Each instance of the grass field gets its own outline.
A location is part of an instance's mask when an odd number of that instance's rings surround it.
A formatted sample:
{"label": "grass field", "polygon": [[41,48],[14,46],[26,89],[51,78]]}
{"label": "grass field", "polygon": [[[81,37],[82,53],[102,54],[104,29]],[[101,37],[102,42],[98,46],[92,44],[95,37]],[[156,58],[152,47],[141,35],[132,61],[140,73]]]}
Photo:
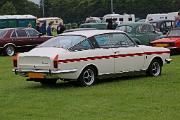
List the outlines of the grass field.
{"label": "grass field", "polygon": [[78,87],[74,82],[66,83],[59,83],[53,87],[46,87],[42,86],[38,83],[25,81],[25,78],[20,77],[15,75],[11,72],[12,66],[11,64],[12,62],[10,57],[0,57],[0,120],[180,120],[180,55],[172,56],[173,60],[172,64],[164,66],[162,76],[154,78],[150,77],[143,76],[129,77],[125,77],[116,79],[104,80],[96,85],[91,87],[84,88],[82,87]]}

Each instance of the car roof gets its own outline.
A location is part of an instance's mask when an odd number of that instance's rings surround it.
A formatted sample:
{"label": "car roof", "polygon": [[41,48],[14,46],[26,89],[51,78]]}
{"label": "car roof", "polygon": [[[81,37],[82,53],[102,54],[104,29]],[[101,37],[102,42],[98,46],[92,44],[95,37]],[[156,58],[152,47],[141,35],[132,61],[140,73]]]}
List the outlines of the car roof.
{"label": "car roof", "polygon": [[16,28],[4,28],[0,30],[15,30],[28,29],[35,29],[33,28],[27,28],[23,27],[20,27]]}
{"label": "car roof", "polygon": [[101,34],[114,33],[126,33],[118,30],[85,30],[83,31],[79,31],[69,32],[61,34],[62,35],[77,35],[84,36],[88,38],[93,36]]}
{"label": "car roof", "polygon": [[149,23],[153,23],[160,22],[172,22],[170,21],[174,22],[174,20],[156,20],[154,21],[149,21]]}
{"label": "car roof", "polygon": [[95,28],[77,28],[75,29],[69,29],[64,31],[64,33],[69,32],[79,31],[90,30],[98,30]]}
{"label": "car roof", "polygon": [[170,30],[180,30],[180,27],[175,27],[177,28],[173,28]]}
{"label": "car roof", "polygon": [[105,22],[99,23],[94,23],[90,22],[92,23],[84,23],[80,25],[106,25],[109,24]]}
{"label": "car roof", "polygon": [[135,27],[141,25],[152,25],[150,23],[144,22],[127,22],[123,23],[119,25],[118,26],[118,27],[126,25],[129,26]]}

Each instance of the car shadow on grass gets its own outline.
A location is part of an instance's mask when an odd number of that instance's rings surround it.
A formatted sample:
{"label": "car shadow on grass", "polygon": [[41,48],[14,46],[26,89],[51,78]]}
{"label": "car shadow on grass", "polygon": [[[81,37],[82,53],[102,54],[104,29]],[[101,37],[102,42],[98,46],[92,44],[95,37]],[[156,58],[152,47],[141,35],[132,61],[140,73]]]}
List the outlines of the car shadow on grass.
{"label": "car shadow on grass", "polygon": [[[55,84],[49,85],[43,85],[40,83],[33,83],[33,85],[28,85],[28,88],[33,89],[70,89],[74,88],[72,89],[81,88],[88,88],[86,87],[82,87],[78,81],[59,81]],[[93,85],[94,87],[105,84],[111,84],[115,82],[127,81],[136,80],[142,80],[142,78],[146,78],[149,76],[145,76],[147,75],[140,73],[142,74],[131,74],[130,76],[126,76],[125,74],[125,76],[117,77],[110,78],[98,79],[96,83]]]}

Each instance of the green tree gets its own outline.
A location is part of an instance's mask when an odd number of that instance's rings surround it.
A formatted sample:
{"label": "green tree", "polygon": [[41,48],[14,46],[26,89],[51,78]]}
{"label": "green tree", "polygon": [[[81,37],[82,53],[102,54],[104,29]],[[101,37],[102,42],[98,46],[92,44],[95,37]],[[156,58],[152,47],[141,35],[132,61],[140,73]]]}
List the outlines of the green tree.
{"label": "green tree", "polygon": [[12,2],[8,1],[1,7],[0,12],[0,14],[3,15],[12,15],[16,14],[16,9]]}

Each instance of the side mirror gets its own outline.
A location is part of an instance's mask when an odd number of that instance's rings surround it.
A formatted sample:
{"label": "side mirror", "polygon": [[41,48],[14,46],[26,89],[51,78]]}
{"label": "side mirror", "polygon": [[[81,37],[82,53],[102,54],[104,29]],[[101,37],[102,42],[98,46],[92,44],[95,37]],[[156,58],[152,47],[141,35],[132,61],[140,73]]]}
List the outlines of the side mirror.
{"label": "side mirror", "polygon": [[40,37],[44,34],[41,33],[39,33],[38,36]]}

